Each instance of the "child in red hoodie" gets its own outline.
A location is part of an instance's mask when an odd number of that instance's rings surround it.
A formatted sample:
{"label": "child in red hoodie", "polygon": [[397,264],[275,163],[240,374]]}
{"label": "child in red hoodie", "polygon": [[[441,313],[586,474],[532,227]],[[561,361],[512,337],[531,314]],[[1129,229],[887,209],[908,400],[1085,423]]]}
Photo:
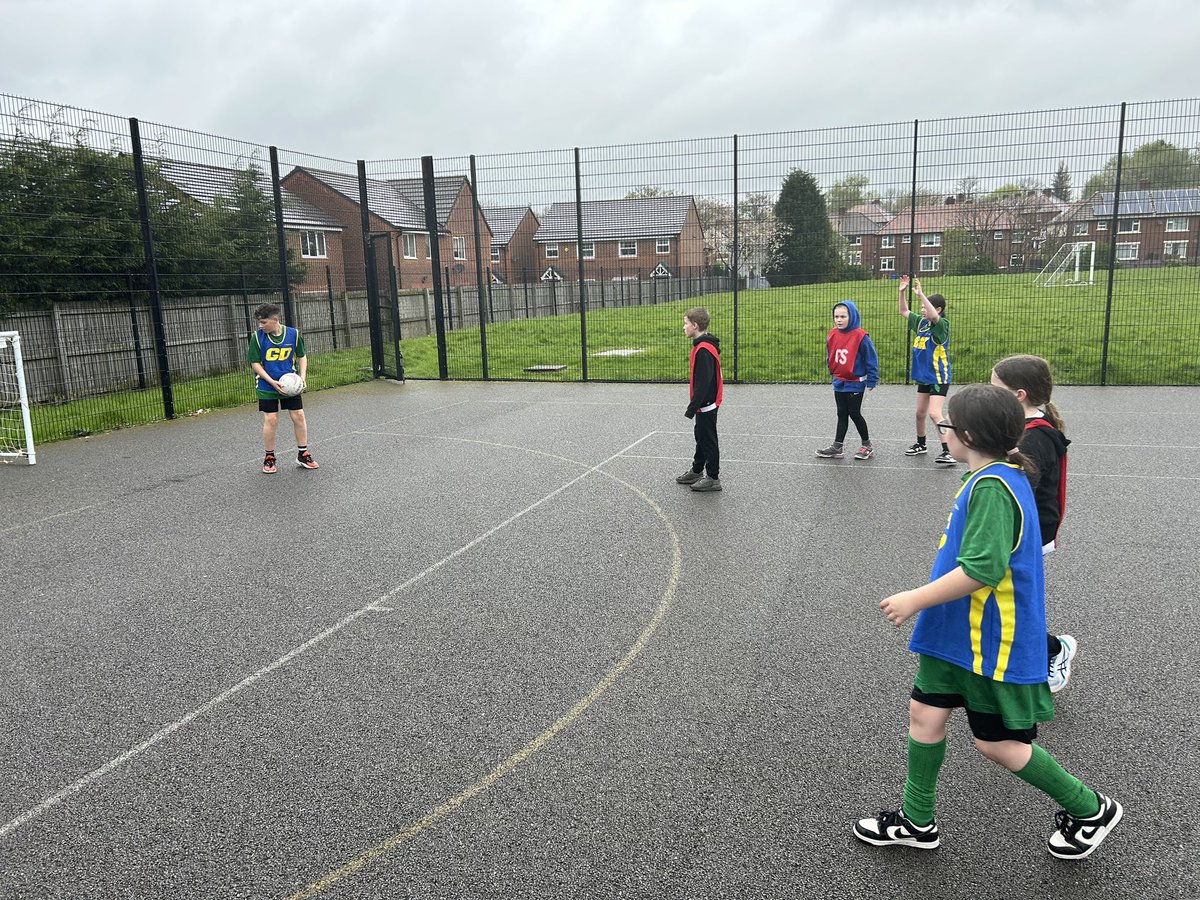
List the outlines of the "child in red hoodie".
{"label": "child in red hoodie", "polygon": [[872,390],[878,385],[879,369],[877,353],[867,332],[861,328],[861,318],[854,301],[847,300],[838,303],[833,309],[834,326],[827,336],[827,362],[832,378],[835,399],[837,406],[837,427],[833,443],[829,447],[815,451],[817,457],[839,459],[844,458],[843,444],[850,420],[853,420],[861,440],[861,446],[854,455],[854,459],[863,460],[874,458],[875,452],[870,441],[867,423],[860,410],[866,390]]}

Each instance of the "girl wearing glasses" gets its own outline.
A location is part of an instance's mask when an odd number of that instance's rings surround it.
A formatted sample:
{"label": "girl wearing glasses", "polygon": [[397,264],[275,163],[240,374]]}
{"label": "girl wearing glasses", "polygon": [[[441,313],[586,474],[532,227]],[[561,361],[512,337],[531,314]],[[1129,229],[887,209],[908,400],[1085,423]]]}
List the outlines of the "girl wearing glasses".
{"label": "girl wearing glasses", "polygon": [[968,385],[948,400],[945,418],[937,423],[954,456],[969,466],[950,513],[928,584],[884,598],[880,605],[889,620],[898,626],[914,615],[918,616],[909,647],[920,656],[911,697],[907,776],[900,808],[857,821],[853,833],[872,845],[932,849],[940,845],[940,831],[934,816],[937,777],[946,752],[946,728],[952,709],[963,706],[977,748],[986,756],[1061,804],[1047,845],[1049,853],[1064,860],[1088,857],[1119,822],[1124,811],[1118,802],[1089,788],[1068,772],[1036,743],[1037,723],[1053,718],[1053,699],[1047,683],[1043,571],[1037,508],[1025,470],[1030,461],[1016,449],[1025,429],[1025,412],[1011,392],[995,385]]}

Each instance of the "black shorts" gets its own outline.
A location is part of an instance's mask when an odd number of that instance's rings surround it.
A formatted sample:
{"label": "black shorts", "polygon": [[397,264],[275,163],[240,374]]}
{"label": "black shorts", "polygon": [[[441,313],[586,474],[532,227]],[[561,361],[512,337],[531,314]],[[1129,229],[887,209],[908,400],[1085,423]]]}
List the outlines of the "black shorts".
{"label": "black shorts", "polygon": [[290,397],[272,398],[271,399],[259,398],[259,410],[264,413],[277,413],[280,408],[287,410],[298,410],[303,409],[302,400],[302,394]]}
{"label": "black shorts", "polygon": [[935,384],[917,383],[917,394],[929,394],[935,396],[947,397],[950,387],[950,383],[940,384]]}
{"label": "black shorts", "polygon": [[[978,712],[967,708],[966,712],[971,732],[977,739],[988,742],[998,742],[1008,740],[1031,744],[1037,736],[1037,725],[1027,729],[1011,729],[1006,726],[1000,714]],[[965,700],[960,694],[927,693],[914,686],[911,695],[912,699],[929,706],[945,709],[965,708]]]}

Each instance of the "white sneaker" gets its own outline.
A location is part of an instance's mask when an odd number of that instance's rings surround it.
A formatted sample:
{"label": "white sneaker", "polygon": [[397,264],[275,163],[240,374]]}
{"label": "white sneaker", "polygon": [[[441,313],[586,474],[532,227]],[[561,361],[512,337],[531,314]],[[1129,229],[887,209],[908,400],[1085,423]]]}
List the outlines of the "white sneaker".
{"label": "white sneaker", "polygon": [[1077,651],[1077,640],[1069,634],[1057,635],[1062,649],[1049,661],[1049,671],[1048,684],[1052,693],[1057,693],[1066,687],[1071,675],[1071,663]]}

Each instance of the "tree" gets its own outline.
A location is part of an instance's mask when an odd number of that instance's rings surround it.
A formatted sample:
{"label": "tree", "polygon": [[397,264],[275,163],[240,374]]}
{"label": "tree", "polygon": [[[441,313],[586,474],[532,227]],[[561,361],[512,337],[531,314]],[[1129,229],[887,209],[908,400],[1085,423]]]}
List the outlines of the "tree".
{"label": "tree", "polygon": [[[881,199],[888,210],[893,213],[897,214],[913,206],[913,196],[910,188],[896,188],[886,192]],[[917,185],[915,207],[939,205],[945,200],[943,193],[926,186]]]}
{"label": "tree", "polygon": [[1070,202],[1072,197],[1071,176],[1065,161],[1060,161],[1059,165],[1051,184],[1051,192],[1053,196],[1065,202]]}
{"label": "tree", "polygon": [[786,177],[773,211],[781,227],[765,274],[773,286],[783,286],[816,283],[837,272],[842,262],[837,251],[834,231],[828,217],[825,200],[814,177],[809,173],[796,168]]}
{"label": "tree", "polygon": [[982,232],[972,232],[964,228],[947,229],[943,234],[943,244],[941,254],[941,267],[944,275],[977,275],[996,274],[999,270],[989,247],[991,243],[990,236]]}
{"label": "tree", "polygon": [[[756,193],[740,198],[738,210],[738,263],[740,276],[760,274],[766,265],[779,228],[774,216],[772,200],[767,193]],[[731,272],[733,265],[734,214],[732,204],[714,198],[702,197],[697,199],[697,209],[707,248],[711,251],[715,266]]]}
{"label": "tree", "polygon": [[642,199],[658,197],[677,196],[676,191],[659,186],[647,185],[632,189],[626,194],[624,199]]}
{"label": "tree", "polygon": [[865,189],[869,182],[869,177],[862,174],[852,174],[834,183],[826,197],[828,206],[834,213],[839,213],[866,202],[866,194]]}
{"label": "tree", "polygon": [[[1200,186],[1200,151],[1190,151],[1160,139],[1141,145],[1126,156],[1122,165],[1122,190],[1145,189],[1168,189]],[[1107,161],[1101,172],[1088,179],[1083,192],[1085,198],[1099,192],[1113,191],[1116,179],[1117,157],[1113,156]]]}

